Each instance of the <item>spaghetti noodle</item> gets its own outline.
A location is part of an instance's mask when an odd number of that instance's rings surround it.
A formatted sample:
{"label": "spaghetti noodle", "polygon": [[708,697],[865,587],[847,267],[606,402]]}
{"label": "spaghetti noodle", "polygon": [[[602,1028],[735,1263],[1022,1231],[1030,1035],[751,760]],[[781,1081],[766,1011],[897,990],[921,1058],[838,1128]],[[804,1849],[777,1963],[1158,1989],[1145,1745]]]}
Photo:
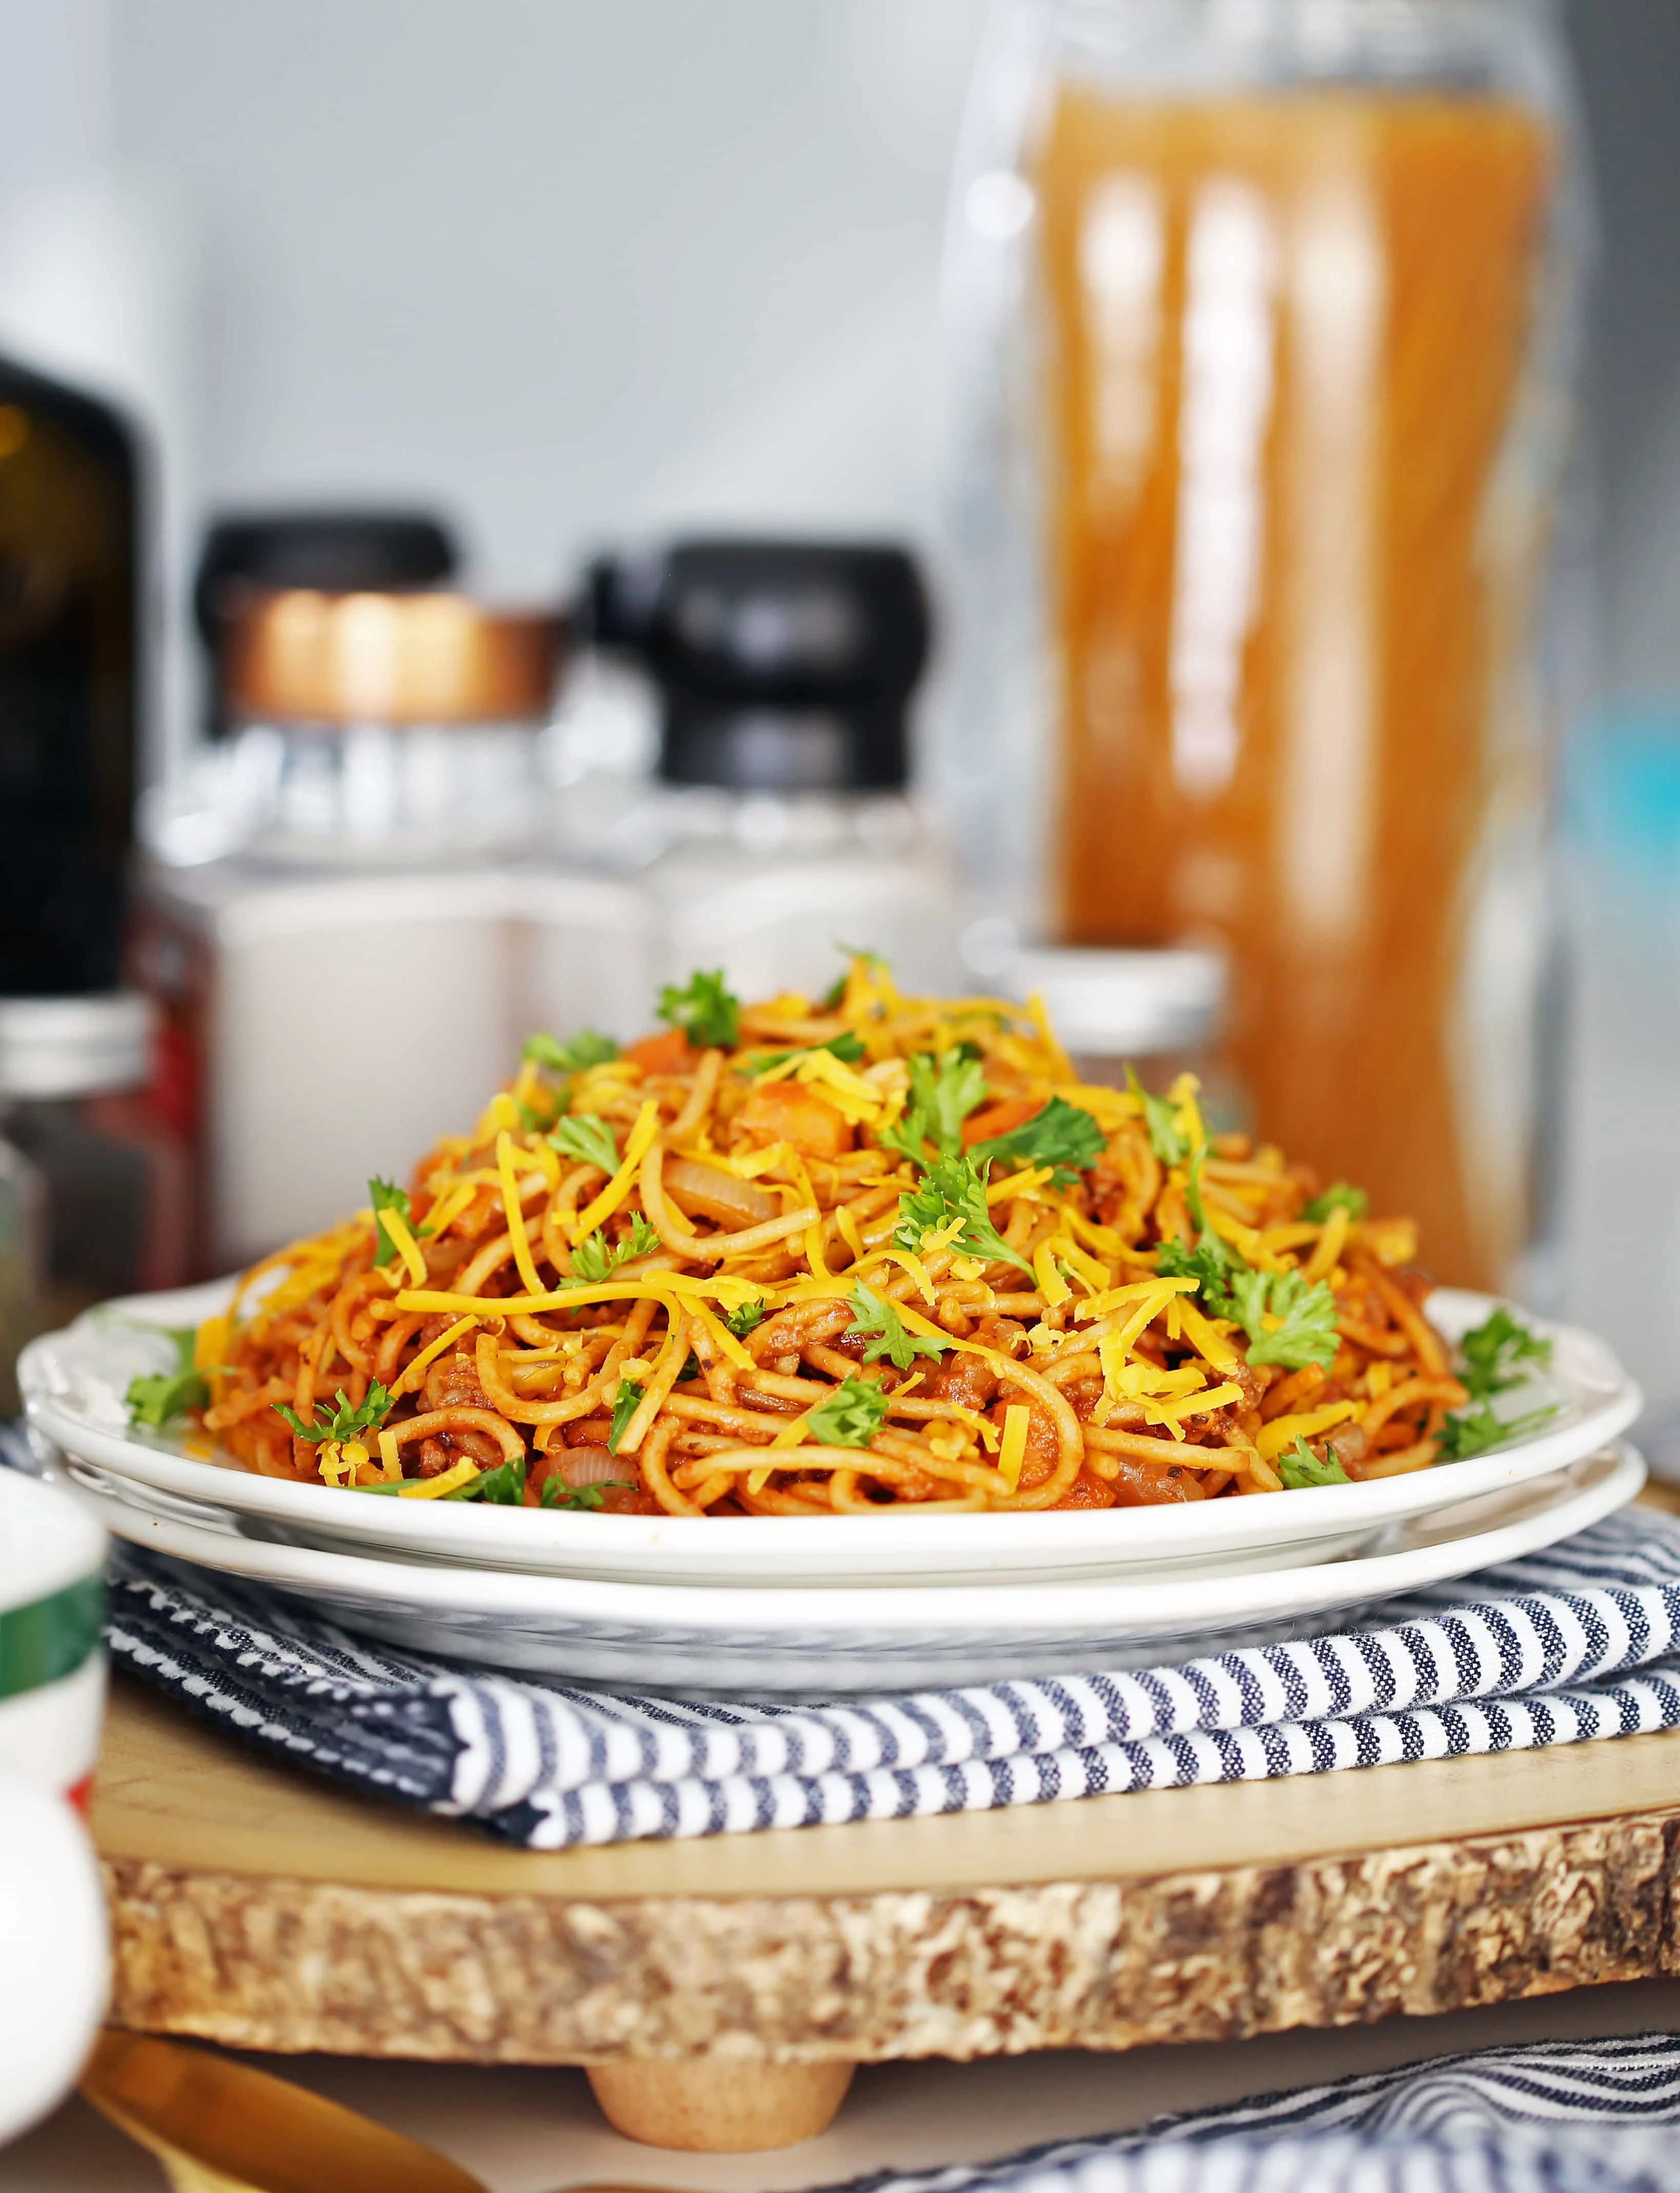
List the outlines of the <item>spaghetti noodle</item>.
{"label": "spaghetti noodle", "polygon": [[1251,1495],[1421,1469],[1453,1448],[1451,1413],[1472,1398],[1425,1314],[1411,1223],[1369,1217],[1357,1191],[1319,1183],[1275,1149],[1208,1131],[1188,1075],[1164,1096],[1081,1085],[1039,1010],[997,1000],[904,998],[879,960],[860,954],[820,1004],[794,994],[744,1007],[711,976],[662,998],[669,1028],[620,1052],[603,1038],[539,1039],[470,1135],[444,1139],[418,1165],[406,1191],[377,1180],[361,1217],[282,1251],[243,1276],[231,1312],[199,1330],[203,1428],[252,1469],[388,1497],[471,1498],[690,1517],[1101,1508]]}

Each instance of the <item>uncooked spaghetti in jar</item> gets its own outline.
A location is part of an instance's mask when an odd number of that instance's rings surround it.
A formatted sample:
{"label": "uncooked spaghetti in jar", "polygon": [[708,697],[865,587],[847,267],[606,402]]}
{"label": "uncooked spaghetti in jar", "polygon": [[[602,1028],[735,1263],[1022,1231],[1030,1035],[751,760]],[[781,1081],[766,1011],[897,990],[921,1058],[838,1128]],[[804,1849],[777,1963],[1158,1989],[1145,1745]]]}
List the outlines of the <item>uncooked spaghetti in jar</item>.
{"label": "uncooked spaghetti in jar", "polygon": [[1013,249],[1024,277],[1014,312],[1043,336],[1016,392],[1020,435],[1043,448],[1033,568],[1058,701],[1031,918],[1067,943],[1115,946],[1217,940],[1232,956],[1228,1061],[1252,1096],[1258,1126],[1418,1216],[1443,1278],[1484,1285],[1506,1274],[1529,1236],[1537,1022],[1549,934],[1544,858],[1547,757],[1536,694],[1536,632],[1562,434],[1561,50],[1544,13],[1505,0],[1244,7],[1114,4],[1051,9],[1014,144],[985,149],[963,200],[969,257]]}

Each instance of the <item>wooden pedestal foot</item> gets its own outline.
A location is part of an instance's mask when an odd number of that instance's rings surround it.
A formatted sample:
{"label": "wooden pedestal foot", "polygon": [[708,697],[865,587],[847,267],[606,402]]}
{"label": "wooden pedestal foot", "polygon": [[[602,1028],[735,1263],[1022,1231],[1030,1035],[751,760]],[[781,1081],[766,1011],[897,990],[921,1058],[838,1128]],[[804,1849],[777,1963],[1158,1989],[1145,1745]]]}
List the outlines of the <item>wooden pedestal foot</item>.
{"label": "wooden pedestal foot", "polygon": [[707,2059],[671,2060],[624,2058],[586,2067],[596,2099],[614,2128],[633,2141],[665,2148],[706,2152],[747,2152],[788,2146],[820,2133],[830,2125],[851,2081],[854,2066],[848,2062],[781,2064]]}

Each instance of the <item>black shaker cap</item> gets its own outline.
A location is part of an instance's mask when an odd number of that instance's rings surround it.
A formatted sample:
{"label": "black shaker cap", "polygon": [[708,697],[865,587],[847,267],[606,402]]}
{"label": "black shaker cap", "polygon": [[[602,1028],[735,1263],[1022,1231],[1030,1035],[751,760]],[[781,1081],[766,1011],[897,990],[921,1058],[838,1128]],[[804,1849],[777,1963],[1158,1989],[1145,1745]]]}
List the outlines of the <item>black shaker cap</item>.
{"label": "black shaker cap", "polygon": [[658,683],[663,702],[660,774],[670,782],[780,792],[889,789],[906,782],[907,705],[929,655],[931,618],[916,560],[899,546],[744,538],[687,539],[646,558],[603,558],[588,571],[583,619],[586,636],[600,650],[635,661]]}

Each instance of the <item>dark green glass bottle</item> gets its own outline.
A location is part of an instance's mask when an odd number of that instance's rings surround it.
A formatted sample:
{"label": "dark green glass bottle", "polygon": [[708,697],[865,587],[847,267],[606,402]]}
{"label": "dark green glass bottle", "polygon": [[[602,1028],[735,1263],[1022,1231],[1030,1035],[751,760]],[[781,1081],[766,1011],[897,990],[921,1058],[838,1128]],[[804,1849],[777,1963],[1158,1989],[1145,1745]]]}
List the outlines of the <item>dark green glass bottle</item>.
{"label": "dark green glass bottle", "polygon": [[116,988],[122,941],[123,887],[130,845],[140,715],[140,456],[134,432],[111,406],[0,357],[0,996],[56,996]]}

